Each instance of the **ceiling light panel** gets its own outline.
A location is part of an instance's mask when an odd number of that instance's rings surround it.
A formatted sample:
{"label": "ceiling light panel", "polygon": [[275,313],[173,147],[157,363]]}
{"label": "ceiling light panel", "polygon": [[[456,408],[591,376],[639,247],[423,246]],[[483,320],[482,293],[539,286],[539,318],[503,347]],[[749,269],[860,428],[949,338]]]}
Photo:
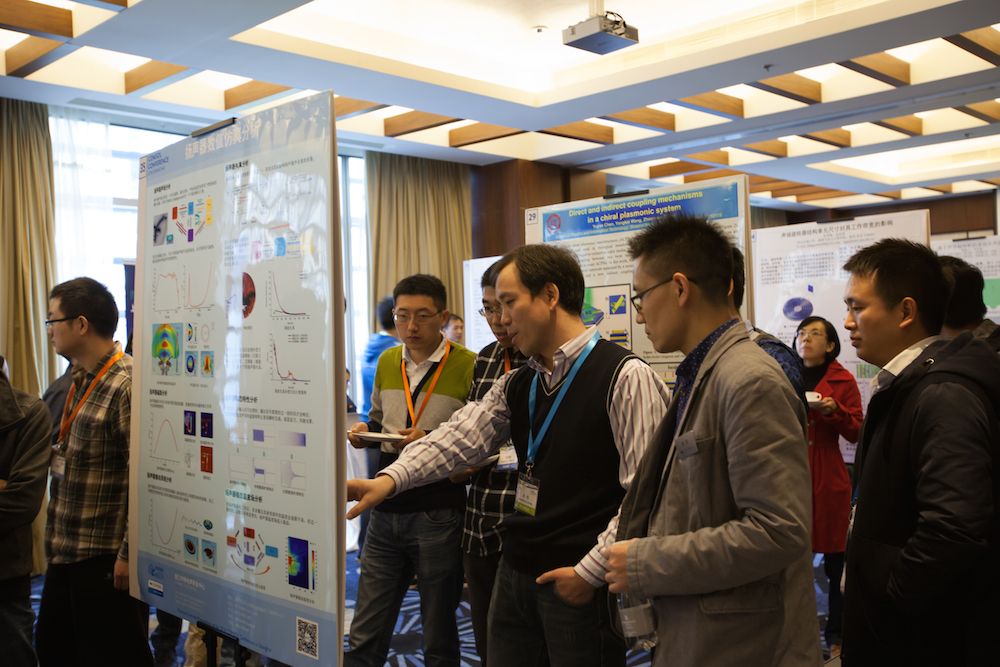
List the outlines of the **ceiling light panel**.
{"label": "ceiling light panel", "polygon": [[916,84],[939,80],[994,68],[992,64],[942,39],[938,38],[892,50],[886,52],[910,63],[910,84]]}
{"label": "ceiling light panel", "polygon": [[5,51],[28,38],[30,35],[14,31],[7,30],[0,28],[0,51]]}
{"label": "ceiling light panel", "polygon": [[124,73],[147,62],[151,59],[90,47],[82,47],[25,77],[30,80],[100,92],[125,95]]}
{"label": "ceiling light panel", "polygon": [[213,71],[203,71],[172,84],[162,87],[142,97],[148,99],[221,111],[225,111],[225,91],[252,80],[251,79]]}

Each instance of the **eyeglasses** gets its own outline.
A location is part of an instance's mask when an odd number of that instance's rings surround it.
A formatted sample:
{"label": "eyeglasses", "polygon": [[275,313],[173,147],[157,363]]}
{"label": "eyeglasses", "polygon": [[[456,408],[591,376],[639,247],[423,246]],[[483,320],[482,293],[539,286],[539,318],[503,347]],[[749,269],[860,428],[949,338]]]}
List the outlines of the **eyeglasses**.
{"label": "eyeglasses", "polygon": [[478,314],[487,319],[490,319],[494,317],[500,316],[502,312],[502,308],[487,308],[485,307],[478,310]]}
{"label": "eyeglasses", "polygon": [[65,321],[76,320],[79,316],[73,317],[67,317],[56,319],[46,319],[44,322],[46,328],[50,327],[56,323]]}
{"label": "eyeglasses", "polygon": [[414,315],[407,313],[393,313],[393,319],[397,324],[406,325],[412,320],[413,320],[419,325],[425,324],[444,311],[440,310],[438,312],[432,313],[421,312]]}
{"label": "eyeglasses", "polygon": [[796,334],[796,339],[803,340],[815,338],[825,338],[827,337],[825,333],[817,331],[800,330]]}
{"label": "eyeglasses", "polygon": [[[634,295],[630,299],[637,314],[638,313],[642,313],[642,308],[641,301],[644,297],[646,295],[654,289],[670,282],[674,279],[672,275],[671,277]],[[687,279],[690,283],[699,284],[699,282],[693,278],[687,277]]]}

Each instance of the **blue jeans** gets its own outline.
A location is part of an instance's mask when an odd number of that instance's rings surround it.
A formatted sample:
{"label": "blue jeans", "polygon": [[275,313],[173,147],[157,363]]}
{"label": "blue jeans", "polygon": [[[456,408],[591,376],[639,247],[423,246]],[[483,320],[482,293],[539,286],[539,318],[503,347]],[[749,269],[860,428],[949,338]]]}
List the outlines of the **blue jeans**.
{"label": "blue jeans", "polygon": [[513,570],[503,558],[498,571],[489,613],[488,660],[490,667],[624,667],[626,648],[615,636],[610,626],[607,586],[599,588],[590,602],[580,605],[569,603],[558,594],[553,583],[535,584],[535,576]]}
{"label": "blue jeans", "polygon": [[422,637],[424,664],[428,667],[457,666],[461,663],[456,614],[462,588],[461,529],[462,510],[453,507],[408,513],[372,512],[363,553],[356,609],[349,636],[350,651],[345,654],[344,667],[382,667],[385,663],[402,601],[415,573],[418,579],[423,630]]}
{"label": "blue jeans", "polygon": [[0,646],[3,652],[3,664],[12,667],[34,667],[38,664],[33,645],[33,626],[35,617],[30,604],[30,597],[26,596],[0,602]]}

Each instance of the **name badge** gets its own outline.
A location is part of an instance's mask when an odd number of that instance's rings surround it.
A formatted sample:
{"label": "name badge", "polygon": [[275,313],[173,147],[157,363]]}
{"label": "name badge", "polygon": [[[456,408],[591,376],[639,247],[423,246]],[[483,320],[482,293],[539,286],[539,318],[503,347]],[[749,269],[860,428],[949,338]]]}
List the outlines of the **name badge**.
{"label": "name badge", "polygon": [[675,445],[677,455],[680,459],[684,459],[698,453],[698,448],[694,432],[690,430],[676,438]]}
{"label": "name badge", "polygon": [[65,457],[57,454],[54,454],[51,461],[51,470],[52,476],[59,480],[63,480],[65,476],[66,461]]}
{"label": "name badge", "polygon": [[505,471],[516,470],[518,466],[518,461],[516,451],[512,445],[509,444],[504,446],[500,449],[499,456],[495,469],[499,471]]}
{"label": "name badge", "polygon": [[539,480],[522,473],[519,476],[514,507],[517,511],[530,516],[534,516],[536,512],[538,497]]}

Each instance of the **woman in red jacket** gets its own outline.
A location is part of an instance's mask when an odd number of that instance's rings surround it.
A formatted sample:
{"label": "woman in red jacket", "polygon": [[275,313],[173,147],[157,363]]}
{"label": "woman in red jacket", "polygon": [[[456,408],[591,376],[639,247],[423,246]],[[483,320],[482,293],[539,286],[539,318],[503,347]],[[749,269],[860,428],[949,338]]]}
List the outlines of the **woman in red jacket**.
{"label": "woman in red jacket", "polygon": [[832,656],[838,655],[841,642],[843,598],[839,587],[843,570],[851,497],[851,483],[839,446],[840,436],[851,442],[857,442],[863,418],[860,394],[854,377],[835,360],[842,348],[835,328],[829,321],[819,317],[808,317],[799,324],[796,334],[796,348],[803,362],[803,373],[806,391],[820,393],[820,400],[810,402],[808,421],[809,454],[812,483],[813,514],[812,545],[814,553],[824,553],[824,571],[829,580],[829,619],[824,632]]}

